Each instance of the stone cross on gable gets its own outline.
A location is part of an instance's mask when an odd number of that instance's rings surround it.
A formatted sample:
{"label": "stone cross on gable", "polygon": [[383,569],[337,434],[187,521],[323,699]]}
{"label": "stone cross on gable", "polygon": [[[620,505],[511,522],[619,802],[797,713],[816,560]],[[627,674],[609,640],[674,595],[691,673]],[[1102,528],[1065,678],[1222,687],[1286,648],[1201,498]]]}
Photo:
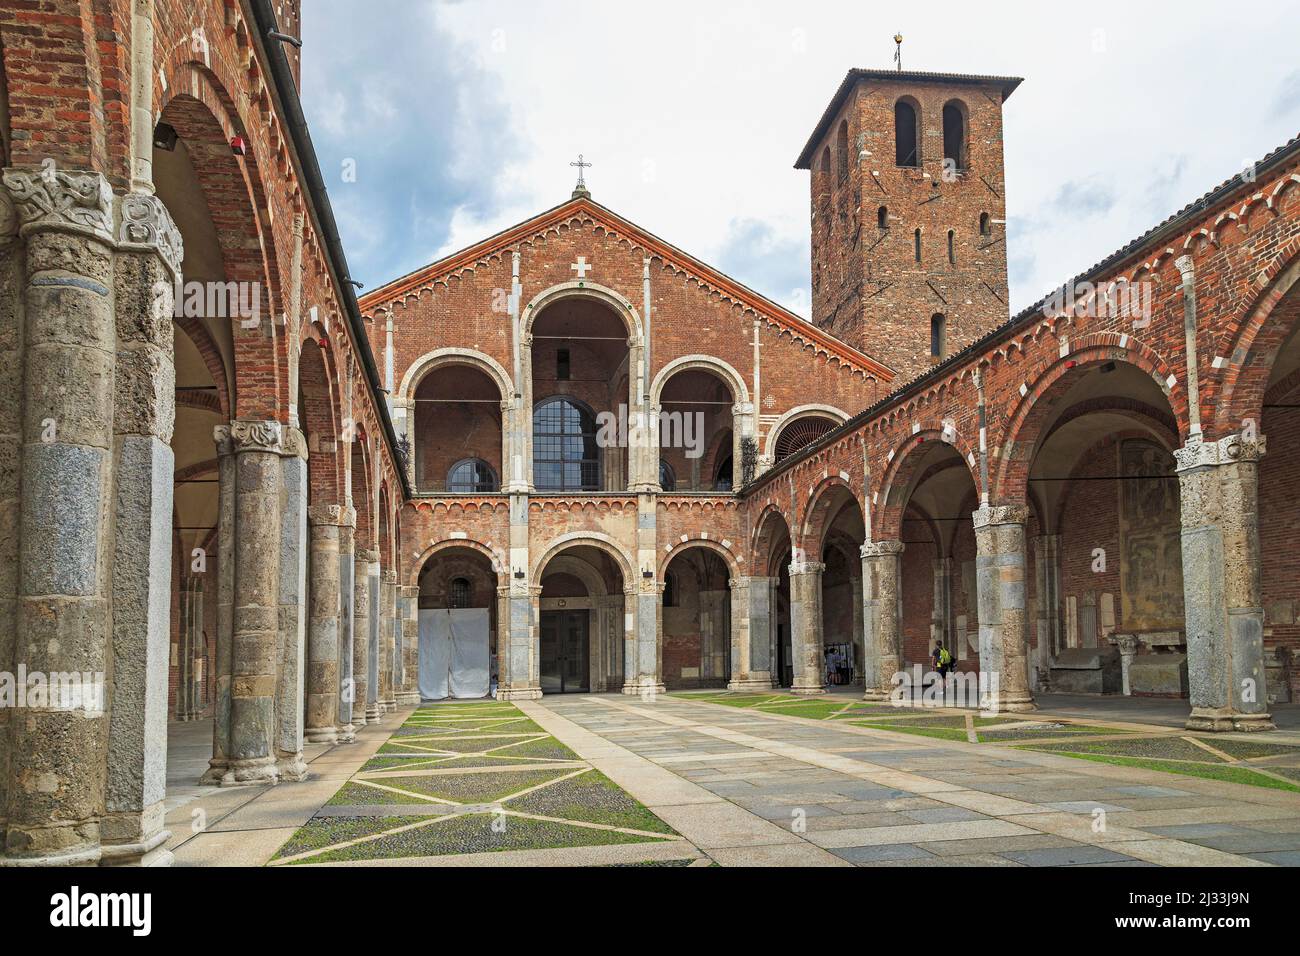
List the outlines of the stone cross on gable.
{"label": "stone cross on gable", "polygon": [[585,256],[579,255],[576,263],[570,265],[571,270],[577,272],[579,280],[585,280],[587,273],[594,267],[586,261]]}

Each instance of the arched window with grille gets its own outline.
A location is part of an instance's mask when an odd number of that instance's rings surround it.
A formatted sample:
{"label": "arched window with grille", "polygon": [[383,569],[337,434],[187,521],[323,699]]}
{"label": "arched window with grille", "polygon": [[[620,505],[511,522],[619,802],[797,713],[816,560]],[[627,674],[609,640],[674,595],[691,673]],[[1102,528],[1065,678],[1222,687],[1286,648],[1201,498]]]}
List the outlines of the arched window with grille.
{"label": "arched window with grille", "polygon": [[461,460],[453,465],[449,472],[447,480],[447,490],[452,493],[493,493],[500,489],[496,474],[488,463],[480,458]]}
{"label": "arched window with grille", "polygon": [[471,607],[471,586],[469,580],[463,577],[456,577],[450,583],[448,601],[448,607],[452,609],[462,609]]}
{"label": "arched window with grille", "polygon": [[839,422],[827,417],[812,415],[796,419],[785,426],[776,439],[774,459],[778,462],[788,457],[838,427]]}
{"label": "arched window with grille", "polygon": [[534,485],[540,491],[593,491],[601,488],[601,470],[596,435],[595,417],[587,407],[568,397],[556,397],[540,403],[535,409],[533,419],[533,447]]}

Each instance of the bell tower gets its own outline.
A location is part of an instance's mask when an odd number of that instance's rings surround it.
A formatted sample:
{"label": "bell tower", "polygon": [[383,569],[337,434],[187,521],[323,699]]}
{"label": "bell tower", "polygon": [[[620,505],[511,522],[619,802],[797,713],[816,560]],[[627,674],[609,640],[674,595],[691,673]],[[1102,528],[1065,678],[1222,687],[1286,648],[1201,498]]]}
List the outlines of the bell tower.
{"label": "bell tower", "polygon": [[811,171],[812,297],[813,323],[897,371],[899,387],[1009,318],[1006,244],[1002,105],[1022,80],[1016,78],[891,70],[850,70],[794,166]]}

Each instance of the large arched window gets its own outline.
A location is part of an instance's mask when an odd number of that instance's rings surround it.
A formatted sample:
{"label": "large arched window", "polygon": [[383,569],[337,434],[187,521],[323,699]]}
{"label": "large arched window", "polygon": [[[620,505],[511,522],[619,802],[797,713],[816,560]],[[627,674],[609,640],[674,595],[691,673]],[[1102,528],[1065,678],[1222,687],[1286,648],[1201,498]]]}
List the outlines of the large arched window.
{"label": "large arched window", "polygon": [[490,465],[482,459],[465,459],[454,464],[447,477],[447,490],[452,493],[495,493],[499,488],[497,477]]}
{"label": "large arched window", "polygon": [[676,479],[674,471],[669,463],[661,458],[659,466],[659,482],[661,490],[665,492],[671,492],[675,490]]}
{"label": "large arched window", "polygon": [[918,168],[921,164],[921,154],[919,134],[920,125],[918,105],[909,98],[902,98],[895,105],[896,166]]}
{"label": "large arched window", "polygon": [[944,155],[945,162],[951,162],[956,169],[963,170],[968,167],[967,125],[965,104],[958,100],[952,100],[944,105],[942,112]]}
{"label": "large arched window", "polygon": [[534,486],[541,491],[598,491],[601,486],[599,451],[597,446],[595,418],[586,407],[568,398],[558,397],[543,402],[535,408],[533,419]]}

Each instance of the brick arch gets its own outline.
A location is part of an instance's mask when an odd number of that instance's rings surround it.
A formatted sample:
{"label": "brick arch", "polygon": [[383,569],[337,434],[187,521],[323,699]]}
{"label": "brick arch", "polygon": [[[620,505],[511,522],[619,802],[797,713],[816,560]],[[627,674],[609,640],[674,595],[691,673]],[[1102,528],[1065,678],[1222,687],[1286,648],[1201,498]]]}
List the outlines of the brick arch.
{"label": "brick arch", "polygon": [[239,321],[232,322],[235,363],[235,415],[241,418],[287,420],[288,388],[285,337],[276,334],[275,315],[281,311],[281,275],[274,234],[267,223],[268,192],[253,148],[242,158],[234,156],[228,141],[237,134],[253,142],[233,100],[214,73],[203,64],[187,59],[169,64],[166,88],[168,98],[162,101],[158,119],[174,127],[186,145],[220,245],[226,281],[258,283],[260,294],[258,325],[250,327]]}
{"label": "brick arch", "polygon": [[576,531],[556,537],[534,564],[530,580],[539,584],[542,575],[553,558],[572,548],[586,546],[595,548],[604,552],[613,559],[622,574],[624,588],[636,587],[639,575],[635,570],[635,561],[612,537],[601,532],[585,531]]}
{"label": "brick arch", "polygon": [[522,332],[526,342],[531,340],[533,325],[537,318],[550,305],[565,298],[580,298],[597,301],[611,310],[623,323],[628,333],[631,347],[639,346],[642,342],[640,317],[634,305],[627,299],[614,290],[599,284],[586,280],[561,283],[542,291],[525,307]]}
{"label": "brick arch", "polygon": [[828,476],[815,485],[808,496],[806,505],[797,516],[795,525],[799,528],[798,545],[805,554],[820,555],[831,523],[831,516],[828,509],[822,507],[836,491],[845,493],[849,501],[855,504],[860,515],[865,519],[860,502],[860,496],[849,481],[837,474]]}
{"label": "brick arch", "polygon": [[488,561],[493,572],[499,577],[506,569],[502,556],[483,543],[472,538],[447,538],[433,543],[417,554],[412,561],[407,576],[407,585],[417,587],[426,567],[442,552],[459,548],[478,553]]}
{"label": "brick arch", "polygon": [[743,559],[725,546],[721,542],[703,538],[690,538],[685,541],[680,541],[669,548],[664,555],[659,564],[658,573],[659,580],[664,581],[667,570],[674,559],[687,551],[697,548],[712,551],[720,556],[724,561],[732,577],[737,577],[741,574],[740,563]]}
{"label": "brick arch", "polygon": [[[1158,354],[1138,341],[1110,332],[1087,337],[1083,345],[1049,364],[1026,390],[1005,425],[991,491],[991,499],[994,504],[1026,504],[1028,473],[1057,401],[1079,377],[1092,368],[1110,362],[1121,363],[1135,368],[1150,376],[1166,397],[1170,397],[1170,368]],[[1179,441],[1185,441],[1187,434],[1186,414],[1179,415],[1171,399],[1169,409],[1177,428]]]}
{"label": "brick arch", "polygon": [[356,526],[355,537],[357,549],[372,549],[376,547],[373,525],[373,503],[370,459],[367,447],[367,435],[363,428],[358,427],[352,444],[348,466],[351,470],[353,491],[353,503],[356,513]]}
{"label": "brick arch", "polygon": [[512,400],[516,388],[505,368],[493,358],[485,353],[471,349],[448,347],[431,351],[414,360],[403,375],[396,397],[405,400],[413,399],[416,391],[426,376],[441,368],[457,365],[469,367],[484,373],[498,387],[503,402]]}
{"label": "brick arch", "polygon": [[733,366],[718,357],[702,354],[691,354],[678,357],[669,362],[655,375],[650,392],[652,406],[659,407],[662,390],[675,375],[692,370],[696,370],[708,372],[728,386],[733,402],[739,404],[749,402],[749,393],[743,377]]}
{"label": "brick arch", "polygon": [[1062,519],[1073,497],[1080,489],[1081,482],[1076,480],[1078,474],[1087,467],[1090,452],[1109,441],[1122,442],[1126,440],[1139,439],[1156,443],[1173,458],[1176,446],[1169,443],[1167,435],[1162,436],[1145,428],[1133,427],[1103,436],[1082,452],[1077,460],[1072,462],[1065,487],[1056,506],[1054,511],[1040,510],[1038,503],[1031,498],[1031,504],[1038,518],[1040,528],[1050,527],[1052,533],[1061,533]]}
{"label": "brick arch", "polygon": [[775,557],[772,553],[772,540],[773,523],[778,522],[785,531],[787,539],[793,548],[795,541],[783,510],[779,504],[774,503],[765,507],[755,523],[755,531],[750,545],[751,555],[751,573],[756,575],[777,576],[780,570],[779,565],[775,565]]}
{"label": "brick arch", "polygon": [[224,361],[218,348],[207,329],[195,317],[182,316],[174,319],[174,325],[186,335],[199,353],[216,389],[218,410],[224,420],[231,420],[233,411]]}
{"label": "brick arch", "polygon": [[331,348],[323,335],[315,334],[304,341],[298,364],[298,389],[303,405],[298,411],[308,439],[308,480],[310,500],[313,505],[342,503],[341,461],[338,453],[339,443],[338,383]]}
{"label": "brick arch", "polygon": [[391,512],[389,486],[387,478],[381,481],[378,494],[377,535],[377,541],[381,571],[394,570],[393,524],[396,519],[395,515]]}
{"label": "brick arch", "polygon": [[1300,319],[1300,239],[1294,239],[1280,251],[1263,273],[1269,284],[1243,313],[1243,317],[1229,336],[1222,339],[1217,354],[1234,358],[1222,377],[1219,400],[1214,403],[1213,432],[1211,437],[1219,438],[1240,430],[1245,419],[1252,418],[1258,423],[1262,420],[1262,408],[1276,353]]}
{"label": "brick arch", "polygon": [[[918,469],[923,454],[937,441],[949,446],[968,472],[977,495],[982,487],[973,463],[975,449],[958,432],[950,442],[942,422],[931,421],[909,434],[895,451],[878,485],[878,499],[873,506],[873,518],[870,525],[874,540],[896,540],[900,539],[902,518],[911,498],[911,486],[918,475]],[[896,486],[908,488],[907,500],[891,505],[888,498]]]}

